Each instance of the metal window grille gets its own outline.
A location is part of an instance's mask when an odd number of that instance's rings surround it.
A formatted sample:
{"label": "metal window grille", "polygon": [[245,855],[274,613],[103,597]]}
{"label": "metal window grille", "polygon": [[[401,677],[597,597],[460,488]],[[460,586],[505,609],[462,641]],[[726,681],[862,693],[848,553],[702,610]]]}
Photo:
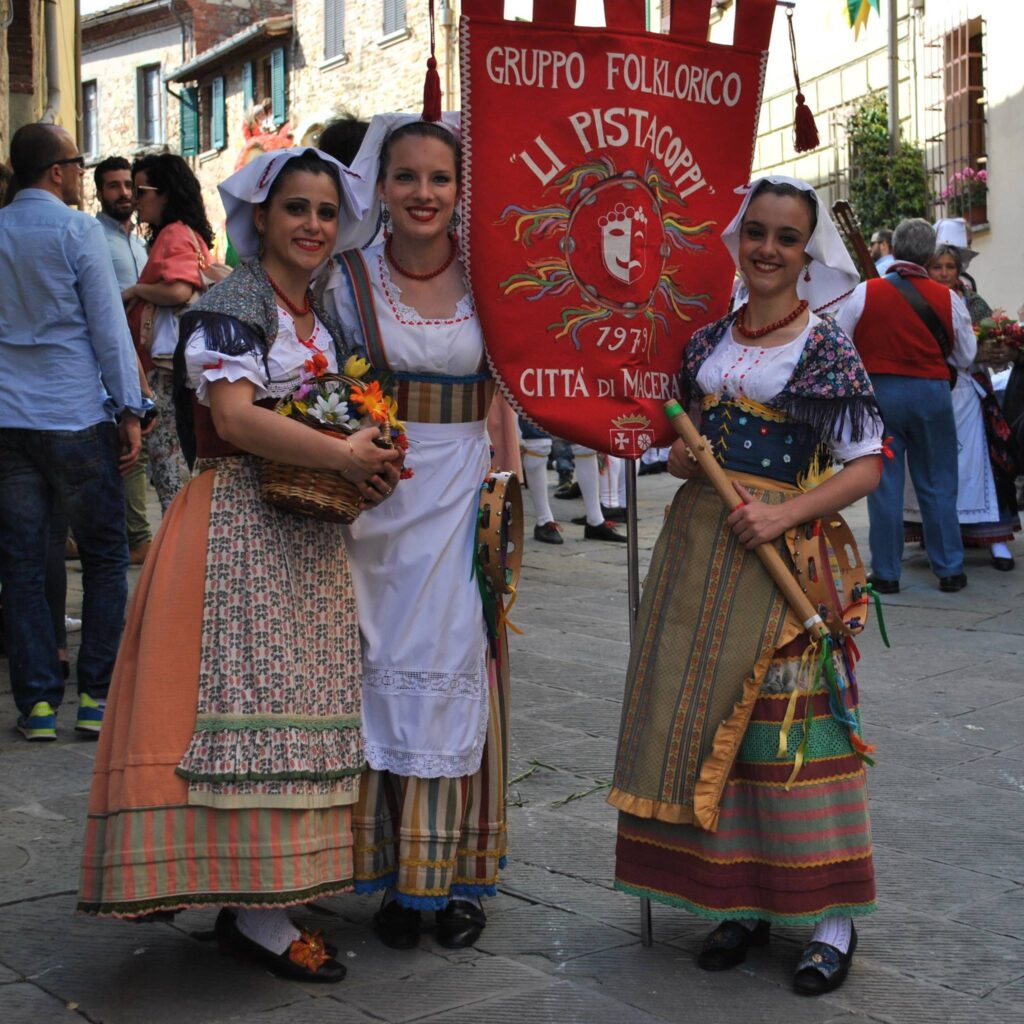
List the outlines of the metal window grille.
{"label": "metal window grille", "polygon": [[406,29],[406,0],[383,0],[383,34],[386,36]]}
{"label": "metal window grille", "polygon": [[82,88],[83,110],[83,144],[84,152],[90,156],[96,156],[99,152],[98,94],[97,81],[84,82]]}
{"label": "metal window grille", "polygon": [[151,65],[138,69],[138,141],[146,145],[156,144],[162,141],[161,100],[161,82],[160,65]]}
{"label": "metal window grille", "polygon": [[344,44],[345,6],[344,0],[324,0],[324,36],[325,40],[324,49],[324,58],[329,59],[343,55],[345,51]]}

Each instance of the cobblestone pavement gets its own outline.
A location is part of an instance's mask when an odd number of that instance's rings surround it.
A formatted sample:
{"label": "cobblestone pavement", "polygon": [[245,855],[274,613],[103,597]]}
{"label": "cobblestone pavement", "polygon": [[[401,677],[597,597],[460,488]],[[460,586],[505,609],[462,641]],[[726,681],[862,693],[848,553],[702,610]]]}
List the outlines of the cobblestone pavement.
{"label": "cobblestone pavement", "polygon": [[[792,995],[789,977],[805,934],[784,929],[737,970],[713,976],[697,970],[692,959],[707,925],[671,908],[654,906],[654,947],[640,944],[638,902],[612,890],[615,816],[602,797],[610,775],[628,647],[625,546],[582,541],[582,527],[566,526],[562,548],[527,542],[521,594],[511,617],[525,632],[513,638],[511,861],[477,949],[452,953],[439,948],[428,933],[418,952],[396,953],[375,942],[367,927],[376,901],[353,897],[325,900],[302,914],[339,944],[350,977],[336,988],[290,984],[228,958],[194,935],[212,926],[212,912],[184,912],[171,924],[135,925],[73,917],[80,843],[93,746],[74,737],[67,705],[58,744],[29,746],[16,733],[4,661],[0,670],[0,1022],[43,1024],[80,1019],[107,1024],[249,1022],[256,1024],[407,1022],[548,1024],[711,1022],[991,1024],[1020,1020],[1024,994],[1024,695],[1021,668],[1024,645],[1024,563],[1014,574],[995,573],[983,552],[968,556],[969,589],[953,596],[938,592],[921,552],[908,554],[901,593],[885,602],[893,650],[885,651],[873,626],[861,642],[865,729],[880,751],[870,778],[880,910],[860,925],[861,947],[845,988],[816,1000]],[[666,476],[640,479],[640,559],[645,565],[673,484]],[[71,563],[70,612],[80,607],[80,571]],[[849,516],[866,550],[866,515],[860,506]],[[554,502],[564,521],[581,512],[580,503]]]}

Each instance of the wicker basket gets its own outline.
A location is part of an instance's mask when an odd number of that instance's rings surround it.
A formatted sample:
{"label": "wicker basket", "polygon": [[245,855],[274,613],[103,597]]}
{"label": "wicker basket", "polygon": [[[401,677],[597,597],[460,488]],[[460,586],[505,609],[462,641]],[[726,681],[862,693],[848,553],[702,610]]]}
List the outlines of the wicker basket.
{"label": "wicker basket", "polygon": [[[358,487],[335,471],[314,469],[263,459],[261,469],[261,492],[264,499],[270,504],[290,512],[323,521],[350,524],[357,518],[362,508]],[[347,436],[346,432],[323,424],[310,417],[303,417],[300,421],[311,428],[333,434],[340,439]],[[392,447],[389,430],[382,429],[380,439],[374,441],[382,447]],[[324,379],[335,379],[347,385],[359,383],[351,378],[338,375],[325,375]],[[279,405],[289,399],[282,399]]]}

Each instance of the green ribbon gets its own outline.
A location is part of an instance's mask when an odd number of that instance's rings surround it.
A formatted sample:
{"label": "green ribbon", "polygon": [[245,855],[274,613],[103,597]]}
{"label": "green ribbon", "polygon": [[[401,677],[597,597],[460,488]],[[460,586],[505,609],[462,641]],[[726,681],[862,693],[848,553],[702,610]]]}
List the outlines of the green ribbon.
{"label": "green ribbon", "polygon": [[885,624],[883,612],[883,607],[880,595],[869,581],[863,588],[865,593],[873,598],[878,622],[879,631],[884,644],[887,648],[891,648],[891,644],[888,637]]}

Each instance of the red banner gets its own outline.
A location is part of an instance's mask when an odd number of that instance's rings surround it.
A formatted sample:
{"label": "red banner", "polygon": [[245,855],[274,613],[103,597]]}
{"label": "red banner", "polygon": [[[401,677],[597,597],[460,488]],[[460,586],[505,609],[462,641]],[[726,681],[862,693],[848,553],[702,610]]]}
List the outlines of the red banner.
{"label": "red banner", "polygon": [[610,453],[634,458],[674,436],[661,410],[664,401],[678,396],[677,376],[684,346],[694,330],[725,311],[733,277],[733,262],[718,237],[739,205],[734,189],[748,181],[774,0],[739,0],[733,46],[707,44],[708,0],[675,1],[670,35],[645,32],[643,0],[606,1],[607,29],[573,27],[573,0],[535,0],[533,23],[503,21],[501,0],[464,0],[461,26],[466,260],[493,370],[512,403],[543,428],[560,437]]}

